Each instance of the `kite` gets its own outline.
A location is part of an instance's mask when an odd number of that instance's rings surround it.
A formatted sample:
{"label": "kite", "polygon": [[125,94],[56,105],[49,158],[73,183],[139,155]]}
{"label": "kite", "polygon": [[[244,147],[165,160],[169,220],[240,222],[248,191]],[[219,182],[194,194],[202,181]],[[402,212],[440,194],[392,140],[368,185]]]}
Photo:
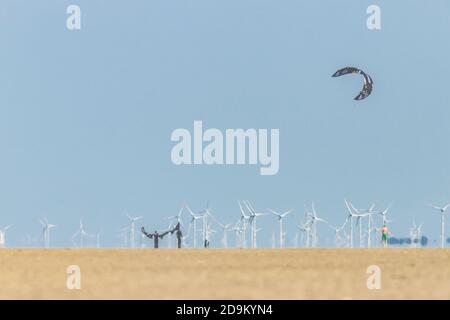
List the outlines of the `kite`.
{"label": "kite", "polygon": [[371,94],[373,87],[373,81],[370,76],[363,71],[357,68],[353,67],[345,67],[335,72],[332,76],[333,77],[337,77],[348,74],[359,74],[363,75],[364,80],[364,84],[362,89],[358,95],[353,99],[356,100],[362,100],[369,96]]}

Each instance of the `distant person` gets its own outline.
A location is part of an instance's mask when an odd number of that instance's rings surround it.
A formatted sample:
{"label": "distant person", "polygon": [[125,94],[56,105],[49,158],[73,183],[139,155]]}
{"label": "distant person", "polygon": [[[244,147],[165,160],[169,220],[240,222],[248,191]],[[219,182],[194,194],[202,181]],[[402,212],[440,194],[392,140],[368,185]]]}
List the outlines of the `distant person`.
{"label": "distant person", "polygon": [[205,239],[204,244],[204,248],[209,248],[210,242],[208,239]]}
{"label": "distant person", "polygon": [[389,231],[385,223],[381,229],[382,243],[382,244],[384,248],[386,248],[388,244],[387,242],[388,240],[388,236],[390,232]]}
{"label": "distant person", "polygon": [[178,222],[174,229],[171,232],[172,235],[175,231],[176,232],[177,242],[177,247],[180,248],[182,247],[182,239],[183,235],[181,229],[180,223]]}
{"label": "distant person", "polygon": [[164,233],[159,234],[157,230],[152,234],[147,233],[144,228],[143,226],[141,229],[142,233],[151,239],[153,238],[154,240],[154,248],[159,248],[159,239],[161,239],[171,231],[162,232]]}

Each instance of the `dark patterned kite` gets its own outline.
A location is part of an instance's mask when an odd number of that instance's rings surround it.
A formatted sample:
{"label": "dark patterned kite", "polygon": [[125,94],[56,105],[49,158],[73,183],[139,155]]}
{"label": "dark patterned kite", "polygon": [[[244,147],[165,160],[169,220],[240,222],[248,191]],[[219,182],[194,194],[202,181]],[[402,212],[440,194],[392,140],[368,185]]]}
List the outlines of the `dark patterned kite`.
{"label": "dark patterned kite", "polygon": [[348,74],[359,74],[363,75],[364,81],[364,85],[362,89],[358,95],[353,99],[356,100],[362,100],[369,96],[371,94],[373,87],[373,82],[370,76],[361,70],[357,68],[353,67],[345,67],[335,72],[332,76],[333,77],[337,77]]}

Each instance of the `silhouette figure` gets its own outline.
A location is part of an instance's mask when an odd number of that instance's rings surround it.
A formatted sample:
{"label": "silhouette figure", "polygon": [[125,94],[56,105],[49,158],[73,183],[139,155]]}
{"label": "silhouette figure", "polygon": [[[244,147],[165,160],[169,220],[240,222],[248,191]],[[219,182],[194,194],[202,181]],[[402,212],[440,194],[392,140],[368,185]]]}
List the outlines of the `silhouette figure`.
{"label": "silhouette figure", "polygon": [[164,239],[162,238],[170,232],[171,231],[166,231],[160,234],[155,229],[155,232],[151,234],[150,234],[145,231],[144,227],[141,228],[142,233],[151,239],[154,239],[154,248],[159,248],[159,239]]}
{"label": "silhouette figure", "polygon": [[182,239],[183,235],[181,229],[180,223],[178,222],[174,229],[171,230],[171,234],[174,234],[172,233],[176,232],[177,242],[178,249],[182,247]]}

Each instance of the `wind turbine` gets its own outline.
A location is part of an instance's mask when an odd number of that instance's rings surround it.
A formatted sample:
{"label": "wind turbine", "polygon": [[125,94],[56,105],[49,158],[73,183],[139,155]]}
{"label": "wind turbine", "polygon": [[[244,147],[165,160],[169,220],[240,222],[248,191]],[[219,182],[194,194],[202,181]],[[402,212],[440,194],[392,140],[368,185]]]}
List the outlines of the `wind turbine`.
{"label": "wind turbine", "polygon": [[410,230],[410,234],[411,244],[413,247],[417,247],[417,244],[420,237],[422,225],[424,225],[421,223],[418,227],[416,224],[414,220],[413,221],[413,225],[411,229]]}
{"label": "wind turbine", "polygon": [[351,202],[350,202],[345,199],[345,201],[349,214],[346,221],[350,221],[350,247],[353,248],[353,218],[357,217],[356,224],[357,225],[359,225],[359,237],[360,247],[363,247],[362,230],[362,226],[361,219],[371,214],[375,205],[373,203],[369,209],[356,209]]}
{"label": "wind turbine", "polygon": [[275,235],[275,234],[276,233],[272,232],[271,241],[271,245],[273,250],[276,246]]}
{"label": "wind turbine", "polygon": [[222,229],[223,233],[222,240],[221,239],[223,248],[228,248],[228,240],[227,233],[231,230],[232,224],[230,223],[225,225],[217,221],[217,222]]}
{"label": "wind turbine", "polygon": [[311,220],[312,241],[312,246],[315,247],[316,247],[318,241],[317,240],[317,223],[319,222],[327,224],[328,222],[325,220],[317,216],[317,214],[315,208],[314,202],[312,202],[312,212],[310,212],[308,213]]}
{"label": "wind turbine", "polygon": [[[361,249],[364,245],[363,244],[362,225],[362,218],[366,217],[370,217],[371,214],[373,214],[373,210],[375,206],[373,203],[369,209],[356,209],[350,201],[349,204],[352,209],[355,213],[356,218],[357,216],[356,225],[359,225],[359,240]],[[370,220],[369,218],[369,222],[370,224]]]}
{"label": "wind turbine", "polygon": [[300,230],[305,233],[306,237],[305,243],[305,247],[309,248],[310,247],[311,233],[311,225],[310,221],[307,221],[306,223],[300,226],[299,227]]}
{"label": "wind turbine", "polygon": [[143,248],[146,246],[145,243],[145,241],[147,237],[141,232],[140,235],[140,247]]}
{"label": "wind turbine", "polygon": [[5,247],[6,243],[6,231],[12,226],[8,225],[4,227],[1,227],[0,225],[0,248],[1,248]]}
{"label": "wind turbine", "polygon": [[95,235],[96,243],[96,247],[98,248],[102,247],[100,245],[100,237],[102,233],[102,229],[100,229],[98,233]]}
{"label": "wind turbine", "polygon": [[440,211],[441,215],[441,247],[444,248],[445,244],[445,214],[446,210],[450,207],[450,203],[443,207],[439,207],[432,204],[428,205],[431,207],[435,209]]}
{"label": "wind turbine", "polygon": [[387,215],[391,206],[390,204],[386,209],[378,213],[382,216],[383,225],[387,225],[387,224],[390,220],[387,219]]}
{"label": "wind turbine", "polygon": [[[167,236],[167,248],[172,248],[172,238],[171,236]],[[167,230],[172,230],[173,226],[173,224],[171,221],[168,226]]]}
{"label": "wind turbine", "polygon": [[371,248],[372,244],[372,232],[377,230],[376,229],[375,226],[371,225],[374,223],[373,218],[373,216],[374,212],[372,212],[368,214],[368,228],[367,232],[368,236],[367,241],[367,247],[370,248]]}
{"label": "wind turbine", "polygon": [[42,232],[43,240],[43,244],[45,248],[49,248],[50,246],[50,230],[55,227],[57,226],[49,223],[48,222],[47,218],[43,218],[45,219],[39,220],[39,221],[43,228]]}
{"label": "wind turbine", "polygon": [[280,248],[283,248],[284,246],[284,238],[283,223],[283,219],[294,210],[292,209],[291,209],[282,213],[277,212],[271,209],[268,209],[268,211],[277,217],[279,222],[279,240]]}
{"label": "wind turbine", "polygon": [[295,233],[294,241],[293,241],[294,243],[294,247],[297,248],[298,248],[299,244],[299,239],[298,232]]}
{"label": "wind turbine", "polygon": [[186,205],[186,207],[188,211],[191,216],[191,223],[193,227],[193,247],[196,248],[197,246],[197,220],[202,219],[203,219],[203,216],[201,215],[197,215],[193,213],[189,206]]}
{"label": "wind turbine", "polygon": [[130,235],[129,233],[130,238],[129,243],[131,248],[135,248],[135,227],[136,221],[140,220],[144,217],[141,216],[135,217],[130,216],[127,212],[126,215],[127,217],[130,221]]}
{"label": "wind turbine", "polygon": [[210,242],[210,236],[213,235],[211,234],[216,232],[216,231],[210,228],[210,227],[207,223],[205,233],[205,237],[204,246],[207,248],[209,248]]}
{"label": "wind turbine", "polygon": [[[209,237],[210,233],[208,218],[210,215],[209,206],[209,202],[208,202],[206,207],[200,214],[202,217],[202,232],[203,236],[202,237],[203,247],[208,246],[209,248]],[[214,230],[210,232],[216,232]]]}
{"label": "wind turbine", "polygon": [[236,247],[243,248],[242,233],[241,220],[239,219],[235,224],[232,230],[235,232],[235,237]]}
{"label": "wind turbine", "polygon": [[72,242],[79,234],[80,238],[80,248],[83,248],[84,244],[84,237],[89,236],[84,229],[83,225],[82,220],[80,220],[80,224],[78,229],[72,236]]}
{"label": "wind turbine", "polygon": [[247,224],[250,220],[250,218],[245,212],[240,201],[238,201],[238,204],[240,209],[241,217],[240,215],[241,234],[241,247],[246,248],[246,241],[247,235],[246,237],[247,231]]}
{"label": "wind turbine", "polygon": [[129,227],[124,227],[120,229],[119,228],[118,237],[122,238],[124,245],[125,248],[128,247],[129,233]]}
{"label": "wind turbine", "polygon": [[340,236],[340,232],[343,231],[344,231],[344,226],[345,228],[346,220],[343,225],[340,227],[338,227],[330,225],[330,227],[334,230],[335,234],[335,245],[336,247],[340,247],[342,242],[342,237]]}
{"label": "wind turbine", "polygon": [[180,223],[180,225],[183,225],[183,223],[181,219],[181,216],[183,212],[184,208],[184,206],[182,206],[179,211],[177,215],[165,218],[167,219],[171,219],[176,221],[176,223]]}
{"label": "wind turbine", "polygon": [[244,201],[245,206],[246,206],[250,213],[250,221],[252,225],[252,248],[256,248],[257,246],[257,226],[256,221],[257,217],[263,216],[267,214],[263,212],[256,212],[249,202],[248,201]]}

